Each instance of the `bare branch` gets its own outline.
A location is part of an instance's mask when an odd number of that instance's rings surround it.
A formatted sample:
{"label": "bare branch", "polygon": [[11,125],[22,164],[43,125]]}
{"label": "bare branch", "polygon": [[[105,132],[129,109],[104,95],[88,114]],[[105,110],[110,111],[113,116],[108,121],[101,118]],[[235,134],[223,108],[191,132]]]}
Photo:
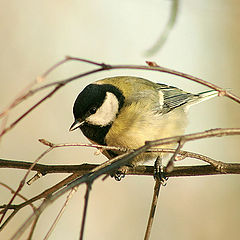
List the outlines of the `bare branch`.
{"label": "bare branch", "polygon": [[32,236],[36,227],[37,223],[39,219],[40,215],[39,215],[35,217],[35,220],[34,220],[29,233],[27,240],[31,240],[32,238]]}
{"label": "bare branch", "polygon": [[11,110],[19,104],[24,100],[30,96],[32,95],[31,92],[32,87],[38,83],[43,82],[45,79],[50,73],[61,65],[65,63],[71,59],[66,58],[58,62],[51,67],[43,74],[39,77],[38,77],[32,82],[23,90],[22,91],[17,98],[14,99],[13,102],[0,113],[0,118],[1,118],[8,114],[10,110]]}
{"label": "bare branch", "polygon": [[[119,156],[108,161],[95,168],[90,172],[86,174],[75,180],[60,190],[51,195],[49,195],[36,211],[39,214],[51,203],[64,194],[72,188],[84,183],[92,183],[96,179],[102,175],[108,174],[121,167],[129,164],[133,158],[140,154],[145,152],[152,147],[177,142],[183,141],[185,142],[204,138],[211,137],[231,135],[240,135],[240,129],[236,128],[237,129],[214,129],[203,132],[193,134],[189,134],[181,136],[167,138],[155,141],[149,141],[145,143],[145,145],[139,148],[134,151],[119,157]],[[34,220],[35,216],[33,214],[21,227],[18,231],[22,232]],[[212,168],[216,171],[215,167],[209,166],[202,166],[209,168],[208,171]],[[236,173],[235,168],[233,173]],[[202,167],[199,165],[198,169]],[[18,234],[16,233],[15,237]]]}
{"label": "bare branch", "polygon": [[[6,188],[13,194],[15,194],[15,191],[10,187],[6,184],[1,182],[0,181],[0,185],[1,185]],[[17,193],[17,197],[18,196],[24,200],[24,201],[28,201],[28,199],[19,193]],[[29,204],[32,208],[34,212],[36,208],[32,203]],[[1,211],[0,213],[1,215]]]}
{"label": "bare branch", "polygon": [[215,128],[217,129],[212,129],[197,133],[189,134],[161,139],[152,141],[148,141],[144,144],[148,146],[148,148],[152,147],[159,146],[172,143],[177,143],[181,141],[187,142],[190,141],[202,139],[207,138],[216,137],[231,136],[236,135],[240,135],[240,128]]}
{"label": "bare branch", "polygon": [[[47,206],[65,193],[73,188],[85,183],[87,187],[85,199],[85,204],[82,222],[82,228],[80,236],[82,240],[90,188],[95,179],[103,175],[107,175],[130,163],[135,156],[148,151],[167,151],[173,153],[172,157],[166,170],[171,170],[173,161],[189,157],[197,158],[213,165],[210,166],[175,167],[172,172],[167,172],[165,176],[191,176],[202,175],[225,174],[240,174],[240,164],[228,164],[216,161],[208,157],[199,154],[181,151],[181,148],[185,142],[212,137],[218,137],[234,135],[240,135],[240,128],[226,128],[224,129],[214,129],[202,132],[173,137],[146,142],[144,146],[134,150],[122,149],[116,147],[112,147],[97,145],[87,145],[90,147],[94,147],[101,150],[110,149],[118,150],[123,152],[123,154],[115,158],[109,160],[100,165],[90,165],[86,164],[78,166],[49,166],[36,163],[50,151],[59,147],[78,146],[81,144],[55,144],[45,140],[39,140],[50,148],[45,151],[32,163],[4,160],[0,160],[0,167],[17,168],[28,169],[24,177],[20,183],[16,191],[13,191],[13,195],[7,205],[2,206],[0,224],[3,220],[8,209],[13,209],[13,212],[2,225],[1,228],[23,207],[28,205],[40,199],[45,198],[41,205],[34,212],[22,226],[12,239],[17,239],[30,224],[34,221],[28,238],[31,238],[39,216]],[[149,66],[133,65],[109,65],[79,58],[69,57],[59,62],[49,69],[45,74],[27,87],[0,115],[0,117],[5,116],[2,123],[2,128],[0,134],[0,138],[14,127],[31,112],[53,95],[65,85],[79,78],[103,71],[121,69],[129,69],[148,70],[162,72],[182,77],[209,87],[218,91],[220,96],[225,96],[239,103],[240,103],[240,98],[218,86],[196,77],[170,69],[159,66],[156,63],[148,62]],[[29,173],[34,170],[42,174],[57,172],[76,172],[69,177],[38,195],[18,205],[13,205],[14,200],[24,186]],[[52,71],[64,63],[71,60],[88,63],[94,65],[95,69],[79,74],[61,81],[46,84],[38,88],[32,89],[36,82],[41,81]],[[42,98],[38,102],[34,104],[8,126],[6,124],[9,111],[29,97],[44,89],[50,87],[54,88]],[[126,174],[153,175],[153,167],[141,166],[130,170]],[[154,149],[157,147],[171,143],[178,143],[178,149]]]}
{"label": "bare branch", "polygon": [[21,180],[19,185],[17,189],[14,193],[8,204],[7,204],[5,209],[3,211],[2,215],[0,219],[0,224],[1,224],[7,212],[8,208],[12,203],[23,187],[25,185],[26,179],[34,166],[39,160],[49,152],[53,149],[51,148],[48,149],[41,154],[31,165],[24,176],[22,180]]}
{"label": "bare branch", "polygon": [[155,183],[153,196],[150,212],[148,220],[147,227],[145,234],[144,240],[148,240],[150,237],[150,235],[152,227],[153,222],[156,209],[159,193],[161,185],[161,183],[160,179],[156,178]]}
{"label": "bare branch", "polygon": [[173,170],[174,166],[174,161],[176,161],[176,158],[179,153],[185,142],[184,140],[180,139],[179,143],[178,141],[178,146],[170,159],[167,165],[166,170],[167,172],[171,172]]}
{"label": "bare branch", "polygon": [[86,217],[88,204],[90,191],[91,190],[92,182],[88,182],[86,185],[86,190],[84,204],[82,219],[80,234],[79,240],[83,240],[84,228],[85,230]]}
{"label": "bare branch", "polygon": [[[77,75],[64,80],[48,84],[30,91],[25,94],[21,99],[25,99],[41,90],[46,88],[55,86],[55,88],[49,93],[24,113],[7,127],[2,130],[0,134],[0,138],[11,129],[24,118],[32,111],[38,106],[50,97],[55,93],[61,88],[67,84],[79,78],[99,72],[108,70],[125,69],[131,69],[146,70],[157,71],[175,75],[182,77],[201,84],[216,90],[219,92],[219,96],[225,96],[239,103],[240,103],[240,98],[226,90],[216,85],[196,77],[180,72],[170,69],[159,66],[151,66],[149,63],[149,66],[133,65],[110,65],[96,62],[84,59],[72,57],[67,57],[67,60],[73,60],[77,61],[84,62],[98,66],[100,68],[83,73]],[[61,64],[56,64],[56,67],[60,65]],[[11,109],[9,107],[8,111]]]}
{"label": "bare branch", "polygon": [[47,240],[52,232],[56,226],[62,215],[69,201],[72,197],[75,192],[77,191],[77,187],[75,188],[73,188],[68,195],[63,205],[54,221],[52,225],[48,231],[46,235],[43,240]]}

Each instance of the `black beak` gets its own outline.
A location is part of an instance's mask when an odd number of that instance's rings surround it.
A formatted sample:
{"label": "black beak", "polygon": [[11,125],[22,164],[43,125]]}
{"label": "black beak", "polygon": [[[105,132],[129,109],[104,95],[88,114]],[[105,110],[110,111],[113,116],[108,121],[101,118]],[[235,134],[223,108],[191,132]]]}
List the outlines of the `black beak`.
{"label": "black beak", "polygon": [[84,121],[80,122],[77,120],[71,125],[71,126],[69,130],[69,131],[73,131],[78,128],[82,125],[83,125]]}

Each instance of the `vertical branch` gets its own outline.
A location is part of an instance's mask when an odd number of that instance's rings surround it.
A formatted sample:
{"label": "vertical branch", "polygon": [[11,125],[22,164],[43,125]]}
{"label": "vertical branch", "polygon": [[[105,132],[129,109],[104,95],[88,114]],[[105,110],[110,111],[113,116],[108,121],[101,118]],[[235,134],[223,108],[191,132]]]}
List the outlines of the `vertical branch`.
{"label": "vertical branch", "polygon": [[91,191],[92,182],[87,182],[87,186],[85,196],[84,206],[82,219],[81,228],[79,240],[83,240],[84,228],[85,228],[86,216],[88,204],[90,189]]}
{"label": "vertical branch", "polygon": [[152,227],[153,222],[156,209],[158,199],[159,195],[160,188],[161,184],[161,180],[157,177],[156,177],[153,196],[151,207],[151,208],[148,221],[147,226],[147,228],[145,234],[144,240],[149,240]]}
{"label": "vertical branch", "polygon": [[35,220],[34,220],[30,230],[29,235],[27,239],[27,240],[31,240],[35,229],[39,218],[41,216],[37,215],[39,216],[36,216]]}
{"label": "vertical branch", "polygon": [[173,171],[174,165],[174,161],[176,161],[176,158],[179,153],[185,142],[181,137],[180,140],[178,142],[178,146],[173,154],[166,167],[166,171],[169,172]]}

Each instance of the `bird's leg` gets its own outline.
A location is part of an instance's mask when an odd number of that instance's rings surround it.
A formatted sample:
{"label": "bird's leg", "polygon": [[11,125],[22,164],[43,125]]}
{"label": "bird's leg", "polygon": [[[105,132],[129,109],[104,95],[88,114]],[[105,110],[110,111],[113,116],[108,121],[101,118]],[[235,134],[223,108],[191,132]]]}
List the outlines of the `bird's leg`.
{"label": "bird's leg", "polygon": [[162,159],[159,155],[155,161],[154,166],[154,179],[158,179],[164,187],[166,184],[166,182],[168,179],[165,174],[164,169],[162,163]]}

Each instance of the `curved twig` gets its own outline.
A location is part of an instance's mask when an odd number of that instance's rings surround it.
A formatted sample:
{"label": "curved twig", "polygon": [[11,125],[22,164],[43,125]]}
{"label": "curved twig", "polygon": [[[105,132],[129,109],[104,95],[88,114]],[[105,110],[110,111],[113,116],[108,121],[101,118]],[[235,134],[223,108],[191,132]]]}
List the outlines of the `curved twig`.
{"label": "curved twig", "polygon": [[151,48],[146,51],[146,56],[151,56],[155,54],[164,44],[169,36],[171,31],[173,28],[176,22],[178,10],[179,2],[179,0],[172,0],[171,3],[171,10],[169,19],[163,31],[155,43]]}
{"label": "curved twig", "polygon": [[[239,103],[240,103],[240,98],[225,89],[221,88],[216,85],[199,78],[195,77],[194,76],[177,71],[167,68],[159,66],[153,66],[131,65],[112,65],[101,63],[96,62],[84,59],[72,57],[67,57],[67,60],[73,60],[77,61],[84,62],[98,66],[99,68],[74,76],[64,80],[48,84],[30,91],[25,94],[21,99],[26,99],[41,90],[46,88],[55,86],[55,88],[49,93],[29,109],[17,119],[13,122],[7,127],[3,129],[0,133],[0,138],[10,130],[38,106],[50,97],[57,91],[65,85],[79,78],[99,72],[108,70],[125,69],[131,69],[146,70],[157,71],[175,75],[191,80],[216,90],[219,92],[219,96],[225,96]],[[11,109],[9,107],[8,111]]]}

